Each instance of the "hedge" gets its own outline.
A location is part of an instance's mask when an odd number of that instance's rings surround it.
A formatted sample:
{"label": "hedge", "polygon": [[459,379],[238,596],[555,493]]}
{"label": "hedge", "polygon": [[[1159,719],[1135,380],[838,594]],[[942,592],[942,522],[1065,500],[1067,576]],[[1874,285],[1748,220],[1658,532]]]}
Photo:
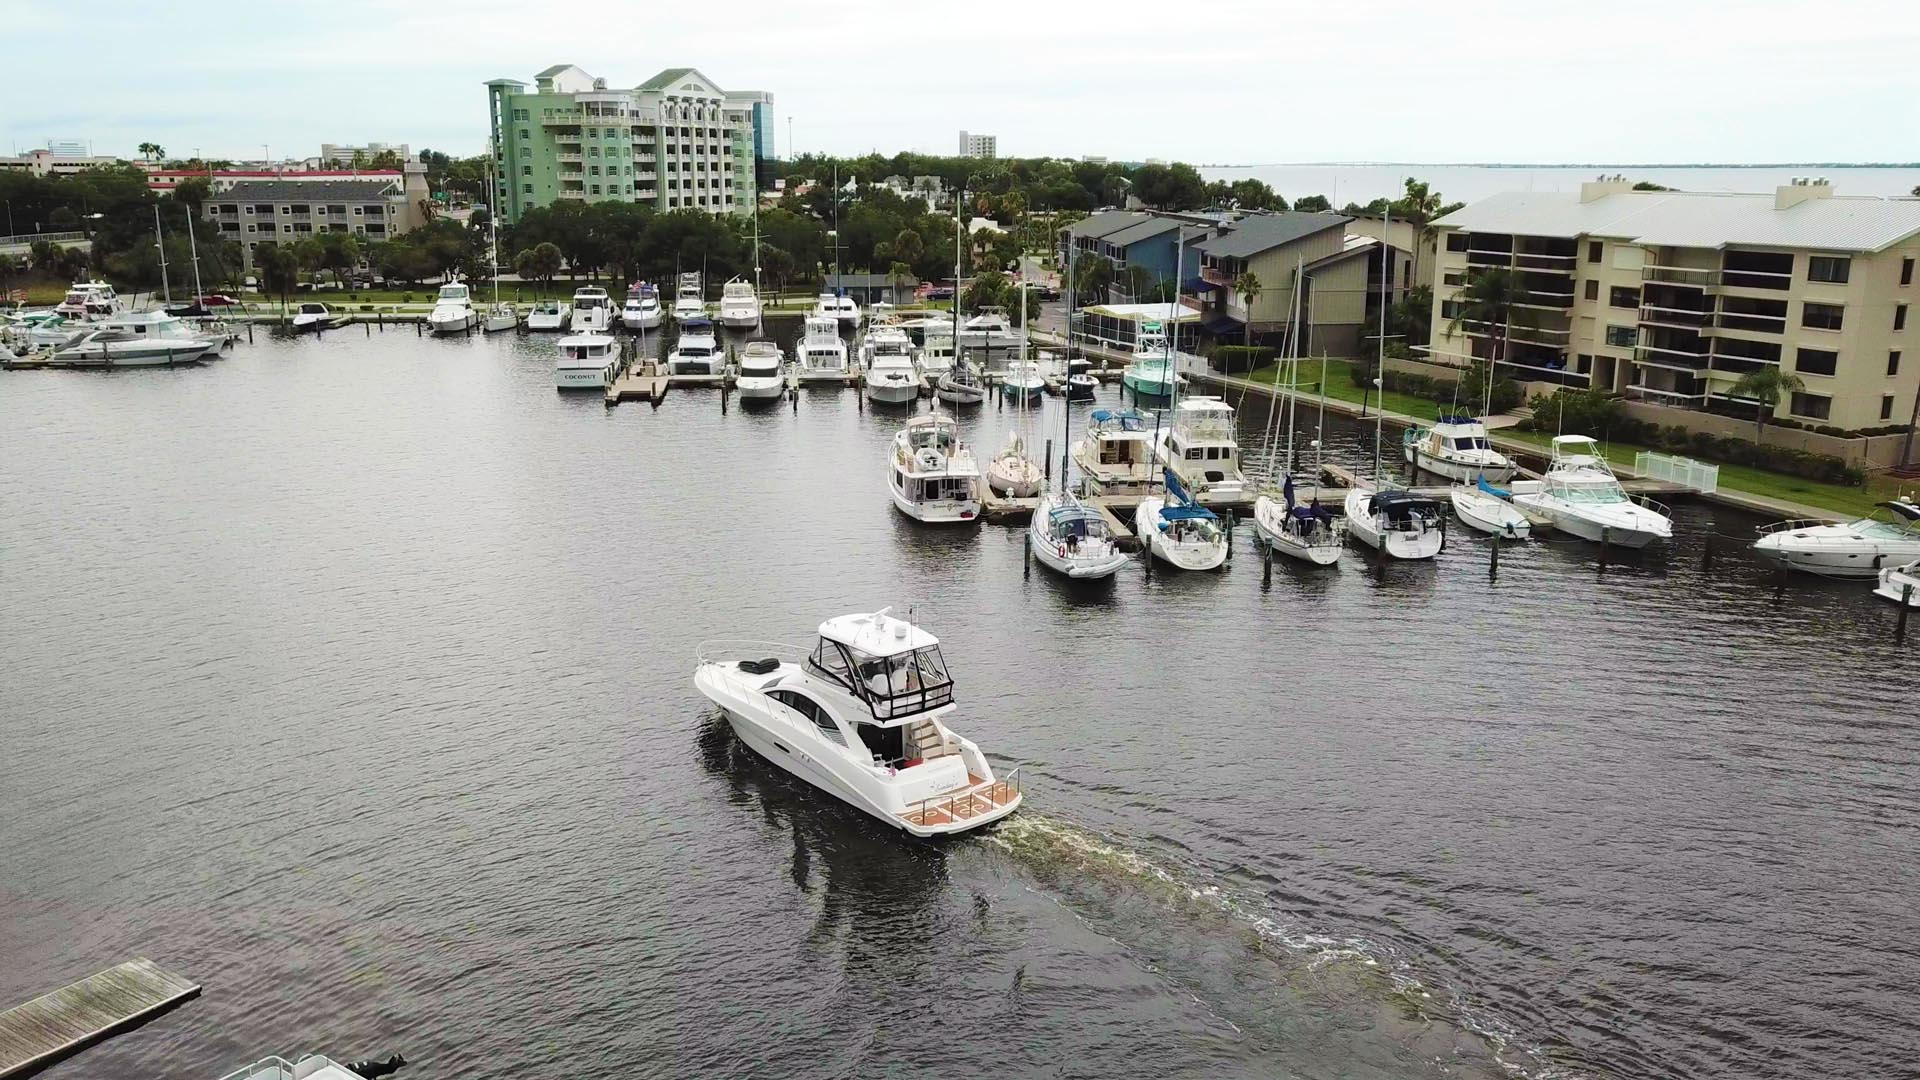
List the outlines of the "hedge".
{"label": "hedge", "polygon": [[1268,346],[1222,345],[1214,348],[1209,357],[1209,364],[1216,371],[1228,374],[1247,373],[1264,366],[1279,354],[1276,348]]}
{"label": "hedge", "polygon": [[1536,396],[1530,403],[1535,417],[1523,426],[1531,430],[1588,435],[1606,440],[1615,440],[1720,463],[1748,466],[1819,482],[1856,486],[1864,483],[1864,472],[1836,456],[1756,442],[1741,437],[1690,430],[1680,425],[1661,425],[1626,417],[1619,412],[1619,398],[1597,391],[1565,388],[1550,396]]}
{"label": "hedge", "polygon": [[[1464,392],[1459,381],[1438,378],[1421,374],[1388,370],[1383,376],[1383,389],[1431,400],[1443,409],[1452,408],[1465,412],[1477,414],[1483,402],[1478,399],[1478,391]],[[1509,411],[1521,403],[1522,394],[1517,383],[1510,379],[1502,379],[1494,383],[1491,412],[1497,414]],[[1350,365],[1349,376],[1354,386],[1364,388],[1370,386],[1374,371],[1372,364],[1363,362]],[[1460,395],[1467,393],[1469,401]]]}

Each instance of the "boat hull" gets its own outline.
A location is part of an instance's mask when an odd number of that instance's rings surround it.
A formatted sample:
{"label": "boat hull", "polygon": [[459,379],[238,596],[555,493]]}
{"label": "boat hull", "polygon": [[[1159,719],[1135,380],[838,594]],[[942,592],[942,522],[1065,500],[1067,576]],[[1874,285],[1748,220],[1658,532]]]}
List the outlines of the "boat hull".
{"label": "boat hull", "polygon": [[1493,465],[1457,462],[1433,455],[1422,449],[1406,448],[1404,455],[1408,463],[1423,471],[1461,483],[1472,484],[1483,475],[1491,484],[1504,484],[1511,481],[1517,470],[1511,462],[1505,465]]}
{"label": "boat hull", "polygon": [[520,324],[517,316],[498,315],[500,316],[489,316],[483,324],[483,330],[487,333],[492,333],[515,329]]}
{"label": "boat hull", "polygon": [[651,330],[658,329],[664,320],[659,310],[649,315],[623,315],[622,323],[625,328],[631,331]]}
{"label": "boat hull", "polygon": [[1165,501],[1156,497],[1150,497],[1142,500],[1136,512],[1136,532],[1144,540],[1150,557],[1159,559],[1178,569],[1198,571],[1216,570],[1224,566],[1229,548],[1223,536],[1218,543],[1187,543],[1173,541],[1161,527],[1159,516]]}
{"label": "boat hull", "polygon": [[1497,497],[1470,489],[1464,490],[1457,489],[1450,493],[1450,501],[1456,516],[1462,523],[1479,532],[1511,539],[1526,539],[1530,534],[1531,523],[1520,511]]}
{"label": "boat hull", "polygon": [[714,376],[721,373],[720,368],[722,361],[720,357],[688,359],[674,357],[669,360],[669,374],[676,375]]}
{"label": "boat hull", "polygon": [[1136,394],[1151,397],[1170,397],[1172,390],[1172,381],[1170,377],[1156,377],[1142,374],[1129,370],[1123,374],[1123,383],[1126,388]]}
{"label": "boat hull", "polygon": [[865,386],[865,394],[870,401],[883,404],[902,404],[915,401],[919,395],[919,385],[909,382],[877,382],[869,380]]}
{"label": "boat hull", "polygon": [[723,326],[733,329],[751,329],[760,325],[761,317],[758,311],[738,312],[729,312],[723,308],[720,317],[720,321]]}
{"label": "boat hull", "polygon": [[1514,504],[1529,512],[1530,516],[1545,522],[1556,531],[1588,541],[1637,550],[1669,539],[1670,535],[1648,528],[1602,522],[1541,501],[1535,496],[1515,495]]}
{"label": "boat hull", "polygon": [[1366,502],[1371,493],[1363,490],[1349,492],[1345,506],[1349,536],[1391,558],[1406,561],[1430,560],[1436,557],[1444,545],[1444,530],[1437,526],[1432,526],[1416,531],[1391,528],[1381,528]]}
{"label": "boat hull", "polygon": [[1874,579],[1890,567],[1920,558],[1920,544],[1879,544],[1865,540],[1849,545],[1823,545],[1817,548],[1793,545],[1790,537],[1777,538],[1769,536],[1754,544],[1751,549],[1759,556],[1785,568],[1836,579]]}
{"label": "boat hull", "polygon": [[475,328],[479,321],[479,316],[471,311],[455,313],[435,312],[429,315],[428,325],[430,333],[440,336],[464,334]]}
{"label": "boat hull", "polygon": [[1030,530],[1032,554],[1042,565],[1055,572],[1074,580],[1097,580],[1111,578],[1128,563],[1127,556],[1117,550],[1102,556],[1070,555],[1050,540]]}
{"label": "boat hull", "polygon": [[1910,565],[1884,569],[1877,574],[1874,595],[1882,599],[1895,603],[1905,603],[1910,607],[1920,608],[1920,575]]}
{"label": "boat hull", "polygon": [[556,371],[555,382],[556,390],[603,390],[611,383],[611,369],[563,369]]}
{"label": "boat hull", "polygon": [[1343,551],[1343,545],[1338,532],[1330,529],[1324,539],[1310,539],[1286,528],[1284,503],[1263,496],[1256,500],[1254,518],[1256,531],[1270,549],[1286,557],[1316,565],[1332,565],[1337,563]]}
{"label": "boat hull", "polygon": [[943,383],[936,388],[936,395],[940,400],[957,405],[977,405],[983,403],[986,393],[984,387],[972,386],[958,386],[948,383]]}
{"label": "boat hull", "polygon": [[784,380],[777,378],[748,378],[736,380],[735,389],[741,399],[747,401],[764,401],[777,400],[785,394]]}

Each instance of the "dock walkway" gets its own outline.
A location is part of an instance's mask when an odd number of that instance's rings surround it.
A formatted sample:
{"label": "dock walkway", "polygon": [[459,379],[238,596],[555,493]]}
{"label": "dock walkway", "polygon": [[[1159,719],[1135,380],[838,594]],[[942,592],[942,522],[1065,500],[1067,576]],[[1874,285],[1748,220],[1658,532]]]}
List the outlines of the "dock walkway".
{"label": "dock walkway", "polygon": [[30,1075],[104,1039],[139,1026],[201,993],[201,987],[143,958],[136,958],[34,999],[0,1014],[0,1080]]}

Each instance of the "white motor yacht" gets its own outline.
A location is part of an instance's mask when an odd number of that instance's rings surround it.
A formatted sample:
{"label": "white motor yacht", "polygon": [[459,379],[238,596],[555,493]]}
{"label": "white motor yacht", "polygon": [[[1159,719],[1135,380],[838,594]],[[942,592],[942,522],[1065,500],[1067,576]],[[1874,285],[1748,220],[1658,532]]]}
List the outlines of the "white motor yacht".
{"label": "white motor yacht", "polygon": [[706,311],[702,286],[697,275],[684,275],[677,290],[672,313],[676,322],[706,317]]}
{"label": "white motor yacht", "polygon": [[1170,397],[1178,380],[1178,358],[1160,322],[1147,320],[1138,330],[1133,354],[1122,375],[1123,386],[1137,396],[1160,398]]}
{"label": "white motor yacht", "polygon": [[992,490],[1014,498],[1032,497],[1039,492],[1043,478],[1042,468],[1026,455],[1024,442],[1017,432],[1009,432],[1007,443],[999,454],[989,461],[985,471],[986,482]]}
{"label": "white motor yacht", "polygon": [[1087,580],[1110,578],[1127,563],[1127,557],[1115,542],[1104,516],[1069,492],[1042,491],[1030,522],[1030,551],[1043,565],[1070,578]]}
{"label": "white motor yacht", "polygon": [[1910,607],[1920,607],[1920,560],[1895,566],[1890,566],[1878,572],[1874,593],[1878,597],[1897,603],[1903,603]]}
{"label": "white motor yacht", "polygon": [[429,331],[435,335],[465,334],[479,324],[480,318],[472,305],[468,287],[460,282],[442,285],[438,293],[435,304],[427,318]]}
{"label": "white motor yacht", "polygon": [[736,277],[724,284],[720,304],[720,321],[723,326],[736,329],[752,329],[759,326],[761,321],[761,304],[751,283]]}
{"label": "white motor yacht", "polygon": [[1672,538],[1671,515],[1665,506],[1648,500],[1630,498],[1601,455],[1596,440],[1584,435],[1562,435],[1552,439],[1550,463],[1541,481],[1520,481],[1512,484],[1512,502],[1533,521],[1542,522],[1559,531],[1579,538],[1637,549]]}
{"label": "white motor yacht", "polygon": [[290,320],[291,329],[295,332],[317,331],[334,328],[340,324],[340,320],[332,314],[324,303],[308,301],[300,303]]}
{"label": "white motor yacht", "polygon": [[1872,578],[1888,567],[1920,559],[1920,505],[1904,499],[1879,503],[1886,513],[1842,523],[1795,519],[1759,527],[1760,538],[1752,547],[1762,557],[1786,567],[1828,577],[1847,578]]}
{"label": "white motor yacht", "polygon": [[604,334],[610,332],[612,327],[613,311],[610,298],[604,288],[588,285],[576,290],[572,298],[569,327],[576,333]]}
{"label": "white motor yacht", "polygon": [[1195,396],[1180,399],[1169,424],[1160,431],[1156,451],[1157,463],[1177,473],[1183,485],[1197,494],[1236,495],[1244,489],[1244,478],[1239,467],[1237,443],[1234,432],[1234,409],[1218,397]]}
{"label": "white motor yacht", "polygon": [[1194,501],[1173,471],[1164,470],[1165,495],[1149,494],[1141,500],[1136,511],[1135,532],[1143,538],[1150,557],[1157,557],[1182,570],[1214,570],[1224,565],[1229,551],[1228,538],[1217,516]]}
{"label": "white motor yacht", "polygon": [[959,440],[957,426],[950,417],[935,413],[911,417],[896,435],[888,465],[888,485],[895,507],[911,518],[928,523],[965,523],[980,520],[979,468],[970,449]]}
{"label": "white motor yacht", "polygon": [[268,1056],[228,1074],[220,1080],[358,1080],[370,1076],[382,1076],[396,1072],[408,1063],[402,1055],[394,1054],[383,1060],[356,1061],[343,1064],[319,1054],[307,1054],[294,1061],[278,1056]]}
{"label": "white motor yacht", "polygon": [[931,382],[936,384],[955,367],[956,353],[952,324],[946,321],[922,324],[919,354],[918,358],[923,375]]}
{"label": "white motor yacht", "polygon": [[721,375],[726,358],[719,345],[713,323],[704,317],[690,317],[680,323],[679,335],[668,357],[669,375]]}
{"label": "white motor yacht", "polygon": [[55,346],[69,341],[84,327],[80,319],[70,320],[51,309],[43,309],[5,317],[7,321],[4,328],[0,328],[0,335],[17,348],[28,349],[38,346]]}
{"label": "white motor yacht", "polygon": [[[217,356],[223,341],[223,331],[216,327],[204,327],[163,311],[124,312],[104,318],[95,325],[101,330],[122,332],[136,339],[167,343],[180,349],[179,359],[205,359]],[[202,350],[197,354],[188,355],[196,345]]]}
{"label": "white motor yacht", "polygon": [[971,349],[1004,349],[1018,347],[1021,335],[1015,330],[1006,313],[997,306],[981,306],[976,314],[964,321],[958,335],[958,343],[961,347]]}
{"label": "white motor yacht", "polygon": [[647,331],[659,328],[664,318],[664,312],[660,303],[657,291],[651,284],[642,283],[633,287],[622,310],[622,324],[629,331]]}
{"label": "white motor yacht", "polygon": [[1472,485],[1452,485],[1449,490],[1449,499],[1458,520],[1479,532],[1511,539],[1525,539],[1530,535],[1531,521],[1509,501],[1510,493],[1494,488],[1483,475]]}
{"label": "white motor yacht", "polygon": [[1030,404],[1039,400],[1045,392],[1046,384],[1045,379],[1037,363],[1025,360],[1009,361],[1000,380],[1001,396],[1011,402]]}
{"label": "white motor yacht", "polygon": [[1515,464],[1511,459],[1492,448],[1487,430],[1481,421],[1473,417],[1445,416],[1430,427],[1410,427],[1403,436],[1403,453],[1408,464],[1418,469],[1468,485],[1481,476],[1495,484],[1507,483],[1515,474]]}
{"label": "white motor yacht", "polygon": [[603,389],[612,384],[618,373],[619,357],[617,341],[609,335],[596,333],[580,333],[561,337],[557,343],[560,352],[555,365],[555,386],[561,389]]}
{"label": "white motor yacht", "polygon": [[89,321],[103,319],[123,312],[124,308],[118,299],[114,289],[108,282],[96,281],[75,282],[53,310],[71,321]]}
{"label": "white motor yacht", "polygon": [[860,320],[860,312],[857,304],[848,296],[832,293],[822,293],[817,298],[812,314],[834,319],[837,325],[844,329],[858,327]]}
{"label": "white motor yacht", "polygon": [[1001,778],[976,744],[953,733],[946,722],[954,713],[953,683],[936,638],[923,628],[883,611],[841,616],[822,623],[813,650],[754,642],[709,642],[700,648],[694,686],[720,709],[737,737],[766,760],[892,827],[919,837],[950,835],[982,827],[1013,813],[1022,801],[1017,768]]}
{"label": "white motor yacht", "polygon": [[870,369],[877,355],[890,354],[905,356],[910,361],[915,359],[916,349],[909,335],[897,323],[877,320],[870,323],[866,333],[861,340],[860,349],[861,366]]}
{"label": "white motor yacht", "polygon": [[1344,505],[1348,535],[1394,559],[1419,560],[1434,558],[1444,546],[1445,536],[1444,516],[1440,503],[1434,499],[1405,490],[1384,490],[1376,492],[1363,485],[1356,485],[1348,491]]}
{"label": "white motor yacht", "polygon": [[920,373],[913,359],[911,340],[896,326],[879,326],[869,332],[863,345],[865,368],[863,379],[867,398],[875,403],[898,404],[917,400],[921,387]]}
{"label": "white motor yacht", "polygon": [[1131,494],[1147,492],[1153,484],[1155,473],[1152,448],[1153,424],[1138,411],[1131,409],[1096,409],[1091,413],[1087,435],[1073,445],[1072,456],[1091,489],[1095,494]]}
{"label": "white motor yacht", "polygon": [[776,400],[783,396],[786,390],[783,355],[778,345],[768,340],[753,340],[746,343],[739,357],[739,365],[735,380],[735,389],[743,401]]}
{"label": "white motor yacht", "polygon": [[805,318],[802,338],[796,346],[796,377],[801,381],[844,381],[850,372],[846,344],[838,333],[838,323],[832,317],[815,314]]}
{"label": "white motor yacht", "polygon": [[218,351],[218,343],[209,339],[149,337],[129,331],[96,327],[82,331],[67,343],[54,348],[48,363],[54,366],[71,367],[145,367],[198,362],[205,356]]}
{"label": "white motor yacht", "polygon": [[557,332],[567,330],[571,312],[569,304],[555,300],[544,300],[535,305],[527,315],[527,326],[529,331],[544,332]]}

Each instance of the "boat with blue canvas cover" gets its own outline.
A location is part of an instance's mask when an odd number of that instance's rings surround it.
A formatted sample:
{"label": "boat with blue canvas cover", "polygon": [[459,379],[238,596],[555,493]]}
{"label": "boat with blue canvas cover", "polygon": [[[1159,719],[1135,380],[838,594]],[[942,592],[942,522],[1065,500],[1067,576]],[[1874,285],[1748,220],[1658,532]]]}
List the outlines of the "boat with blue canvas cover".
{"label": "boat with blue canvas cover", "polygon": [[1509,539],[1526,539],[1530,534],[1530,523],[1527,517],[1511,504],[1509,493],[1490,484],[1484,475],[1473,486],[1455,485],[1450,488],[1449,497],[1455,514],[1463,523],[1480,532]]}
{"label": "boat with blue canvas cover", "polygon": [[1098,510],[1084,503],[1070,492],[1042,491],[1030,523],[1030,551],[1043,565],[1072,579],[1089,580],[1110,578],[1127,563],[1127,558],[1115,542],[1105,518]]}
{"label": "boat with blue canvas cover", "polygon": [[1342,517],[1320,505],[1316,497],[1306,504],[1297,502],[1294,480],[1289,476],[1285,477],[1280,501],[1264,495],[1255,501],[1255,527],[1263,540],[1281,554],[1317,565],[1330,565],[1338,561],[1343,548],[1345,527]]}
{"label": "boat with blue canvas cover", "polygon": [[1228,551],[1226,533],[1217,516],[1194,501],[1172,469],[1164,471],[1165,497],[1152,495],[1143,498],[1136,512],[1135,530],[1146,544],[1151,557],[1158,557],[1181,570],[1214,570],[1224,565]]}

